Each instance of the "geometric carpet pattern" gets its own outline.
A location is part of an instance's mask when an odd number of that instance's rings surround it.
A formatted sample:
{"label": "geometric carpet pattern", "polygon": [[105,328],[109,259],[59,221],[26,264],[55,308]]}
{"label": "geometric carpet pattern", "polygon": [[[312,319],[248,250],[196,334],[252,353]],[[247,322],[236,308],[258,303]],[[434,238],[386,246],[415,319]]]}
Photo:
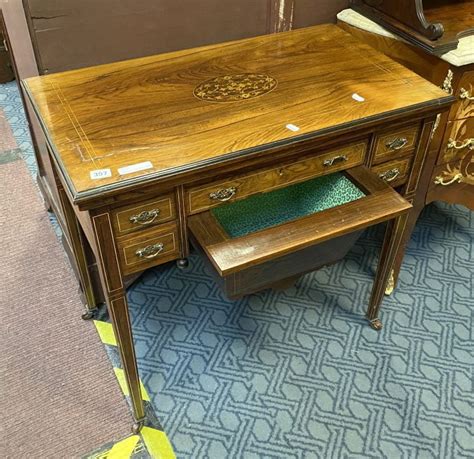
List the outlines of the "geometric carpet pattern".
{"label": "geometric carpet pattern", "polygon": [[[424,209],[409,245],[397,288],[390,297],[385,297],[380,317],[385,327],[379,332],[372,330],[364,318],[383,234],[383,227],[368,229],[342,262],[302,277],[294,287],[282,292],[265,291],[233,302],[225,298],[197,255],[192,255],[189,270],[182,272],[172,263],[146,272],[128,291],[140,374],[159,419],[179,458],[474,458],[473,407],[474,214],[464,207],[435,203]],[[23,154],[33,173],[35,168],[31,147],[22,144]],[[23,127],[19,119],[16,130],[18,135]]]}
{"label": "geometric carpet pattern", "polygon": [[382,235],[381,228],[368,230],[342,262],[303,277],[295,287],[283,292],[266,291],[232,302],[225,299],[197,256],[192,256],[190,269],[183,273],[171,264],[146,272],[129,292],[141,376],[178,457],[195,458],[400,458],[474,458],[473,423],[473,341],[472,332],[474,252],[474,215],[465,208],[435,204],[424,211],[409,247],[398,287],[391,296],[385,298],[381,314],[384,327],[379,333],[371,329],[364,318]]}
{"label": "geometric carpet pattern", "polygon": [[12,133],[15,145],[4,145],[5,139],[0,139],[0,151],[17,149],[22,152],[23,159],[26,161],[28,169],[32,174],[36,174],[37,167],[33,152],[33,148],[30,137],[27,121],[23,111],[21,97],[18,91],[17,83],[14,81],[1,85],[0,98],[0,124],[8,123],[7,130],[0,131],[5,133],[4,137],[9,138]]}

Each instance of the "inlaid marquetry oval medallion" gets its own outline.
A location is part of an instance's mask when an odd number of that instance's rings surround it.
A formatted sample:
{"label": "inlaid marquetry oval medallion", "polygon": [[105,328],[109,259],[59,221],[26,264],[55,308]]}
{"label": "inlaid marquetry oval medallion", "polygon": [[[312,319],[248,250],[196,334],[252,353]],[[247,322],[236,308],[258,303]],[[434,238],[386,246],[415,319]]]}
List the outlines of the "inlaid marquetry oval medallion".
{"label": "inlaid marquetry oval medallion", "polygon": [[259,74],[247,73],[245,74],[235,74],[216,77],[205,81],[197,86],[194,90],[194,95],[201,100],[213,102],[228,102],[246,100],[265,94],[275,89],[278,83],[276,79],[266,74]]}

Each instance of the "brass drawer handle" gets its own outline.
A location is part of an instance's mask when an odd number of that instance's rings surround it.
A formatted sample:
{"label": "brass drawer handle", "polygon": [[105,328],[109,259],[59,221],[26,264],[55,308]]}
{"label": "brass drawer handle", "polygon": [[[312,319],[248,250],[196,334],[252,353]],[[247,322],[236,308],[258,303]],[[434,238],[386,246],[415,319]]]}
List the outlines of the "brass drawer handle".
{"label": "brass drawer handle", "polygon": [[400,176],[401,172],[398,168],[394,168],[392,169],[386,171],[386,172],[379,174],[379,177],[386,182],[390,183],[396,179]]}
{"label": "brass drawer handle", "polygon": [[451,179],[447,179],[440,175],[435,178],[434,183],[437,185],[448,186],[455,183],[461,183],[463,177],[464,176],[460,173],[454,175]]}
{"label": "brass drawer handle", "polygon": [[234,187],[224,189],[220,189],[215,192],[210,193],[209,196],[210,199],[215,200],[222,202],[224,202],[228,201],[234,197],[238,190]]}
{"label": "brass drawer handle", "polygon": [[323,164],[324,167],[329,167],[334,165],[335,164],[343,162],[348,161],[348,157],[345,155],[340,155],[324,161]]}
{"label": "brass drawer handle", "polygon": [[460,91],[460,99],[463,100],[474,101],[474,96],[471,95],[469,91],[464,88],[461,88]]}
{"label": "brass drawer handle", "polygon": [[158,256],[164,249],[164,244],[162,243],[158,243],[156,244],[147,246],[147,247],[140,249],[136,251],[136,256],[140,258],[152,259]]}
{"label": "brass drawer handle", "polygon": [[386,147],[391,150],[399,150],[406,146],[408,143],[408,139],[405,137],[400,137],[402,138],[397,138],[389,141],[386,143]]}
{"label": "brass drawer handle", "polygon": [[134,215],[129,218],[129,220],[131,223],[143,225],[148,225],[154,222],[159,215],[160,214],[160,210],[158,209],[154,209],[150,211],[144,211],[137,215]]}
{"label": "brass drawer handle", "polygon": [[469,147],[469,149],[474,149],[474,138],[466,139],[464,142],[455,140],[451,138],[450,138],[447,145],[447,149],[453,149],[460,150]]}

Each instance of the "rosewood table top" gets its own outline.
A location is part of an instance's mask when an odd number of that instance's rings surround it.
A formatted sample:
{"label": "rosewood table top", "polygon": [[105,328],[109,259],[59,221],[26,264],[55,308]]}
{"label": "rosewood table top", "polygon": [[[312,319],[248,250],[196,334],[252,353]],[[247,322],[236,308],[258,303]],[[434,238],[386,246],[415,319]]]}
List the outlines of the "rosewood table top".
{"label": "rosewood table top", "polygon": [[201,168],[277,145],[285,145],[301,139],[340,134],[354,128],[389,119],[408,109],[413,113],[440,106],[440,111],[451,99],[440,89],[393,61],[360,42],[334,25],[324,25],[294,31],[198,48],[29,79],[24,83],[49,139],[51,148],[74,201],[89,196],[98,196],[105,190],[162,178]]}

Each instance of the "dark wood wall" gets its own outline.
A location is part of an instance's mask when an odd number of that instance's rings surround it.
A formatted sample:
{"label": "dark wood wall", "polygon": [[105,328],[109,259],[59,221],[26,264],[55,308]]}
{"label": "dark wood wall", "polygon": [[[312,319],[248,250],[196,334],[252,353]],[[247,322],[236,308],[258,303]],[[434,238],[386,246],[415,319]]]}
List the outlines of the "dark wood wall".
{"label": "dark wood wall", "polygon": [[6,36],[4,29],[3,14],[1,9],[0,11],[0,84],[13,80],[14,76],[9,54],[7,49]]}
{"label": "dark wood wall", "polygon": [[23,0],[40,73],[47,73],[197,46],[297,28],[327,22],[334,22],[336,13],[347,6],[349,0],[112,0]]}

